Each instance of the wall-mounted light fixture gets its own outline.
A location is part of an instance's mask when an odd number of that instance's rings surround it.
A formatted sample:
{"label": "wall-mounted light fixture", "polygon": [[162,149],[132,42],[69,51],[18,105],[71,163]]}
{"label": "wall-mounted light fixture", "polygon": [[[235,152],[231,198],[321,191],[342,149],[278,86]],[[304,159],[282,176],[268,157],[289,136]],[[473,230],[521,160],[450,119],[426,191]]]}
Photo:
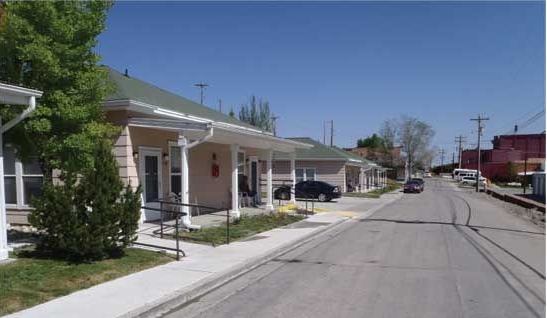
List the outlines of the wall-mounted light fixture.
{"label": "wall-mounted light fixture", "polygon": [[169,160],[169,155],[167,153],[163,153],[163,160],[164,162],[168,162]]}
{"label": "wall-mounted light fixture", "polygon": [[132,155],[133,153],[133,158],[136,160],[138,160],[139,154],[138,152],[133,152]]}

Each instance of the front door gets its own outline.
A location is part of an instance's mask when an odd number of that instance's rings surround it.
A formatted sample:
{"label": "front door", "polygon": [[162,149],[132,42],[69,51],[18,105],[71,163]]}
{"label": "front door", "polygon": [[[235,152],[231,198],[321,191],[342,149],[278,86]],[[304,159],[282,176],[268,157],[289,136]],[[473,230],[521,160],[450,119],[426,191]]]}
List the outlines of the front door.
{"label": "front door", "polygon": [[[140,179],[142,187],[142,191],[143,205],[148,207],[159,208],[160,204],[156,201],[161,197],[162,189],[161,156],[161,150],[157,149],[140,149],[139,154],[139,163]],[[159,219],[160,215],[157,211],[145,210],[143,216],[145,221],[156,219]]]}

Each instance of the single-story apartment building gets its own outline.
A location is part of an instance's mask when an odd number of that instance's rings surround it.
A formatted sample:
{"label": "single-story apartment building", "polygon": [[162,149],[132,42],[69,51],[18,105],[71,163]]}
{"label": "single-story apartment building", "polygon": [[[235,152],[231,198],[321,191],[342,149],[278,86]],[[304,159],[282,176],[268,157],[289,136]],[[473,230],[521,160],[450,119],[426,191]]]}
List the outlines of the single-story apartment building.
{"label": "single-story apartment building", "polygon": [[[343,192],[355,191],[360,192],[366,192],[385,185],[385,169],[372,162],[358,156],[335,146],[331,147],[323,144],[308,137],[300,137],[298,138],[286,138],[289,140],[314,146],[307,149],[302,148],[298,149],[292,154],[278,152],[274,152],[273,157],[273,180],[275,187],[283,185],[290,185],[293,181],[291,174],[291,160],[294,160],[294,168],[295,172],[294,181],[295,183],[308,180],[317,180],[326,182],[341,188]],[[261,179],[266,180],[266,171],[263,169]]]}
{"label": "single-story apartment building", "polygon": [[[174,193],[180,195],[182,203],[202,205],[230,209],[234,216],[239,217],[240,195],[238,191],[239,179],[244,175],[249,176],[251,190],[258,190],[259,172],[265,169],[267,188],[272,189],[272,176],[271,172],[273,153],[291,153],[298,149],[306,149],[312,146],[295,140],[289,140],[281,138],[215,110],[194,102],[141,80],[108,68],[109,78],[116,91],[107,97],[103,105],[107,120],[122,127],[122,131],[115,142],[113,151],[118,163],[122,180],[134,186],[141,185],[143,190],[142,201],[146,207],[158,208],[157,199],[165,198]],[[13,215],[20,218],[14,222],[26,220],[26,212],[29,208],[25,201],[10,206]],[[141,217],[142,221],[158,219],[160,213],[143,209]],[[273,200],[270,189],[265,209],[273,209]],[[191,227],[191,215],[182,218],[185,226]]]}

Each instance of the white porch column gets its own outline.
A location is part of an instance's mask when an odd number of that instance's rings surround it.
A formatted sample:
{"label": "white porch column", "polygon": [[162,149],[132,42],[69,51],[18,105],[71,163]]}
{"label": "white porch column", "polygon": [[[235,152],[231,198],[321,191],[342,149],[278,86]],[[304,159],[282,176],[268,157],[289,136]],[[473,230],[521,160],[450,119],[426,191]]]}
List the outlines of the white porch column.
{"label": "white porch column", "polygon": [[231,150],[231,162],[232,172],[231,185],[232,205],[232,209],[231,213],[233,217],[238,218],[240,217],[239,204],[239,199],[238,192],[239,188],[238,175],[238,158],[239,144],[232,144],[230,148]]}
{"label": "white porch column", "polygon": [[296,204],[296,195],[295,188],[296,182],[295,163],[295,152],[292,152],[290,156],[290,164],[291,174],[292,184],[292,188],[295,193],[292,193],[291,196],[291,202],[294,204]]}
{"label": "white porch column", "polygon": [[365,182],[365,172],[364,168],[361,167],[360,170],[359,185],[359,192],[362,193],[364,192]]}
{"label": "white porch column", "polygon": [[380,176],[380,172],[381,171],[377,170],[376,181],[377,187],[381,188]]}
{"label": "white porch column", "polygon": [[272,149],[269,149],[265,151],[265,155],[267,163],[267,186],[266,190],[267,194],[267,201],[265,209],[268,211],[273,211],[274,209],[273,205],[272,180],[272,157],[273,153]]}
{"label": "white porch column", "polygon": [[[8,252],[7,229],[7,220],[6,215],[5,196],[4,175],[3,152],[3,142],[2,133],[0,133],[0,181],[0,242],[0,260],[4,260],[8,258]],[[1,117],[0,119],[0,127],[1,125]]]}
{"label": "white porch column", "polygon": [[[179,135],[178,140],[178,145],[181,151],[181,204],[189,204],[189,187],[188,164],[188,150],[187,146],[188,142],[187,138],[185,136]],[[187,214],[182,217],[183,224],[187,226],[191,224],[191,212],[188,206],[183,206],[181,210]]]}
{"label": "white porch column", "polygon": [[347,192],[347,178],[348,170],[347,166],[344,166],[343,184],[342,191],[343,193]]}

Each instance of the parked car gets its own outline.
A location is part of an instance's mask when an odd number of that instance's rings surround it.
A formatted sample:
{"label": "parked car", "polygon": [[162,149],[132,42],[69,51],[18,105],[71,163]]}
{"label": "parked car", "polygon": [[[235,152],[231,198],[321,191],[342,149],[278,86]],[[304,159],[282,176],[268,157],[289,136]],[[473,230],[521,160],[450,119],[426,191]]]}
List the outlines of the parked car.
{"label": "parked car", "polygon": [[431,178],[432,176],[430,172],[424,172],[423,177],[426,178]]}
{"label": "parked car", "polygon": [[403,192],[406,193],[419,193],[423,191],[423,189],[422,184],[421,184],[417,181],[415,181],[411,180],[404,184]]}
{"label": "parked car", "polygon": [[425,183],[423,179],[418,177],[414,178],[413,178],[409,181],[414,181],[419,183],[421,187],[422,192],[424,189],[424,185]]}
{"label": "parked car", "polygon": [[[476,177],[472,176],[464,176],[466,177],[462,177],[462,179],[460,182],[461,184],[466,185],[475,185],[476,183]],[[482,177],[479,177],[480,186],[481,185],[485,185],[486,183],[486,178]]]}
{"label": "parked car", "polygon": [[[340,187],[331,185],[331,184],[321,181],[301,181],[296,184],[296,198],[300,198],[305,199],[305,198],[316,199],[321,202],[331,201],[332,199],[341,197],[341,192]],[[274,199],[289,200],[291,197],[291,186],[282,186],[274,191]]]}
{"label": "parked car", "polygon": [[403,185],[405,184],[405,179],[403,178],[398,178],[397,177],[396,182]]}

